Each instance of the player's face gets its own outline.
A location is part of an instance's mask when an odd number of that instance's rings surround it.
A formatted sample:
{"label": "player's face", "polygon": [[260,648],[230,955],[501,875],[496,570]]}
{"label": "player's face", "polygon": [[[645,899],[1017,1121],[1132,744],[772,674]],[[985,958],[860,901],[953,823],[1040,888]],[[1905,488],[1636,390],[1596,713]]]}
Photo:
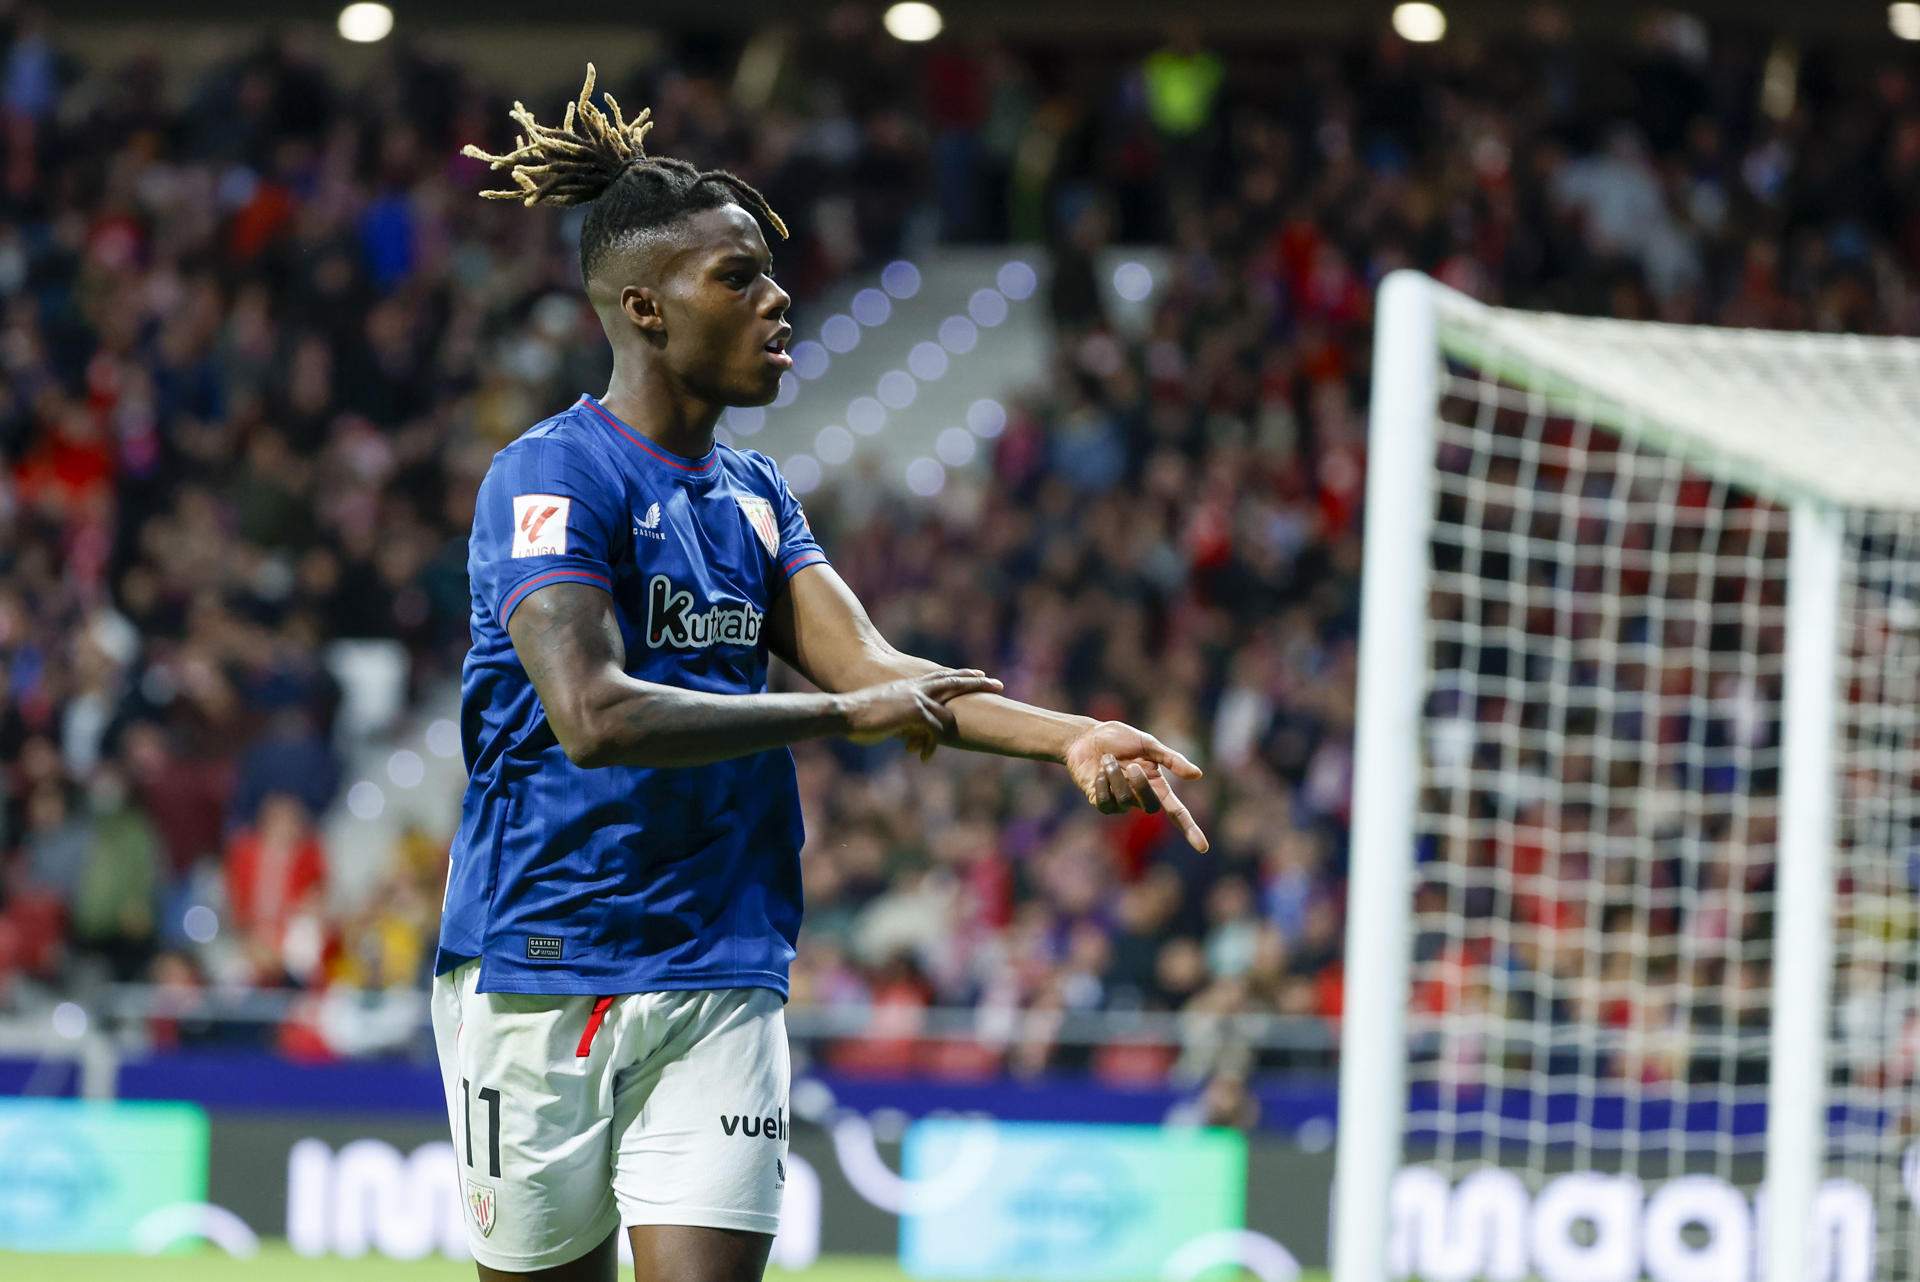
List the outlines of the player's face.
{"label": "player's face", "polygon": [[787,351],[791,328],[784,319],[791,297],[773,280],[770,254],[756,220],[740,206],[727,205],[690,216],[687,239],[693,247],[680,257],[664,310],[667,338],[664,352],[683,385],[706,401],[745,407],[766,404],[776,396],[780,376],[794,364]]}

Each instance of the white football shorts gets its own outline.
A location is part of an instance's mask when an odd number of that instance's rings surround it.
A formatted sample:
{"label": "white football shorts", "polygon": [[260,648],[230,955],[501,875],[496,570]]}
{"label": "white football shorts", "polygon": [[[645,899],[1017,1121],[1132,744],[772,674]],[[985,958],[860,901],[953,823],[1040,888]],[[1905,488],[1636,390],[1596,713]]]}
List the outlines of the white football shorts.
{"label": "white football shorts", "polygon": [[790,1070],[782,999],[765,988],[657,992],[598,998],[476,992],[480,964],[474,960],[434,979],[431,1008],[473,1256],[490,1268],[522,1273],[568,1263],[599,1245],[620,1223],[688,1225],[776,1233],[785,1178]]}

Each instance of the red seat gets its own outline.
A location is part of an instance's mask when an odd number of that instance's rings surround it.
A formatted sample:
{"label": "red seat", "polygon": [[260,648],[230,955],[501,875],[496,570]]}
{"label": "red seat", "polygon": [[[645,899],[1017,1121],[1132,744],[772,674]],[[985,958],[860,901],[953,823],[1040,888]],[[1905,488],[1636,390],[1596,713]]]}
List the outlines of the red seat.
{"label": "red seat", "polygon": [[1101,1046],[1093,1056],[1092,1071],[1096,1079],[1107,1084],[1123,1086],[1163,1085],[1179,1055],[1174,1047],[1156,1043],[1121,1042]]}
{"label": "red seat", "polygon": [[19,967],[37,976],[52,977],[57,971],[65,950],[65,910],[59,899],[50,893],[35,889],[17,895],[6,914],[15,935],[13,953]]}
{"label": "red seat", "polygon": [[992,1079],[1000,1073],[1002,1057],[998,1050],[970,1039],[941,1039],[927,1041],[922,1045],[919,1066],[925,1074],[946,1079],[974,1081]]}

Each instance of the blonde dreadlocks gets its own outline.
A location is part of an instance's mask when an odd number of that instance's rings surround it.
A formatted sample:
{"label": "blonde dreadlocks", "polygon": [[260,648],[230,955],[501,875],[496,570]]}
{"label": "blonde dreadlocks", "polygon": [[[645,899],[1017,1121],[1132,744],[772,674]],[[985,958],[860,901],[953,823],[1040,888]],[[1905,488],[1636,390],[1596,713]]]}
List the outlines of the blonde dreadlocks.
{"label": "blonde dreadlocks", "polygon": [[514,188],[481,191],[483,199],[517,199],[523,204],[590,205],[580,247],[583,274],[591,278],[605,254],[620,238],[667,224],[698,210],[737,202],[787,240],[789,230],[762,195],[745,180],[723,169],[703,170],[681,159],[647,154],[642,141],[653,126],[650,108],[627,121],[612,93],[605,93],[605,111],[592,100],[598,72],[589,62],[583,86],[558,127],[542,124],[517,100],[509,116],[521,129],[513,150],[498,156],[468,144],[461,153],[487,163],[492,170],[508,169]]}

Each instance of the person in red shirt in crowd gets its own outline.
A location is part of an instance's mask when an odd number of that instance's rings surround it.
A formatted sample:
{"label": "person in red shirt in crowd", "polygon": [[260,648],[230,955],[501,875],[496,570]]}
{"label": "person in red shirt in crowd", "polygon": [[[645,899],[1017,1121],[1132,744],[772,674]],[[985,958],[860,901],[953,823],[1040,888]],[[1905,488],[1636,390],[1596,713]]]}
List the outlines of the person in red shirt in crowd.
{"label": "person in red shirt in crowd", "polygon": [[224,870],[225,888],[232,925],[240,934],[262,983],[286,982],[285,972],[296,967],[288,949],[289,934],[303,917],[317,917],[325,895],[327,877],[325,854],[303,803],[287,793],[271,793],[262,802],[254,827],[238,830],[227,845]]}

